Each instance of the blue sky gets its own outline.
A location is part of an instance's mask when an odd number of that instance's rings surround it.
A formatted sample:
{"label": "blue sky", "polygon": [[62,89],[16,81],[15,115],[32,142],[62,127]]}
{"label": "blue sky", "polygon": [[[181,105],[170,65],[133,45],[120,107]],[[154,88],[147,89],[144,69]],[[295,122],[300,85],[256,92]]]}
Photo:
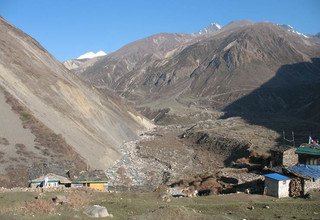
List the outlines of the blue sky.
{"label": "blue sky", "polygon": [[235,20],[269,21],[284,24],[290,24],[300,32],[308,34],[314,34],[320,32],[320,0],[241,0],[216,1],[212,0],[106,0],[0,0],[0,14],[11,23],[36,39],[60,61],[77,57],[85,52],[103,50],[107,52],[115,51],[125,44],[150,35],[162,32],[195,32],[213,22],[223,25]]}

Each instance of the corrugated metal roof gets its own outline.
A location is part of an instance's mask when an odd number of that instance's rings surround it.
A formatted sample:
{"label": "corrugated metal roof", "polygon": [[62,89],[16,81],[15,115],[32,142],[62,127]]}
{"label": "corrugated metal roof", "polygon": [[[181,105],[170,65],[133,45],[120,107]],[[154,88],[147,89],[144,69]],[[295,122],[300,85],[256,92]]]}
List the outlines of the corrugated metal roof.
{"label": "corrugated metal roof", "polygon": [[299,173],[305,176],[316,179],[320,179],[320,166],[318,165],[308,165],[301,164],[294,166],[286,168],[289,169],[287,170],[293,171],[297,173]]}
{"label": "corrugated metal roof", "polygon": [[101,180],[85,180],[81,181],[72,181],[72,183],[76,184],[81,183],[79,184],[84,183],[108,183],[108,182],[106,179],[105,181]]}
{"label": "corrugated metal roof", "polygon": [[[44,182],[43,178],[42,180],[34,180],[28,181],[31,183],[39,183]],[[49,179],[48,182],[58,182],[61,180],[55,179]]]}
{"label": "corrugated metal roof", "polygon": [[49,173],[43,176],[40,176],[39,178],[29,181],[34,183],[36,182],[40,182],[45,181],[43,180],[47,177],[49,182],[55,182],[60,181],[62,183],[71,183],[71,182],[68,178],[58,175],[57,175],[53,173]]}
{"label": "corrugated metal roof", "polygon": [[307,147],[301,146],[294,152],[297,154],[305,154],[316,155],[320,155],[320,147]]}
{"label": "corrugated metal roof", "polygon": [[276,173],[272,173],[268,174],[263,175],[268,178],[280,181],[285,180],[289,180],[290,178],[286,176]]}

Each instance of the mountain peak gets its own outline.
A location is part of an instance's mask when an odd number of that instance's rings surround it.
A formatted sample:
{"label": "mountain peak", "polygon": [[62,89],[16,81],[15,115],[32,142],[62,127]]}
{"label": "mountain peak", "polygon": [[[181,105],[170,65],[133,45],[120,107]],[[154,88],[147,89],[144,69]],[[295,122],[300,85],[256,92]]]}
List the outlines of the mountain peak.
{"label": "mountain peak", "polygon": [[220,25],[217,23],[210,23],[208,26],[202,29],[197,33],[200,35],[207,34],[215,32],[221,29],[221,25]]}
{"label": "mountain peak", "polygon": [[93,58],[107,55],[108,54],[103,51],[98,51],[97,53],[91,52],[86,53],[78,57],[77,59],[91,59]]}

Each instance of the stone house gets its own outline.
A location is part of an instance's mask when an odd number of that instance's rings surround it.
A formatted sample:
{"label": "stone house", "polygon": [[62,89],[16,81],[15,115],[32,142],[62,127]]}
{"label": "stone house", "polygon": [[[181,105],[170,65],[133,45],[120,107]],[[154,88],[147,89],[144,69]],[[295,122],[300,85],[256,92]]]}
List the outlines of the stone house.
{"label": "stone house", "polygon": [[299,164],[316,165],[320,165],[320,146],[317,144],[304,144],[297,148],[295,152],[298,156]]}
{"label": "stone house", "polygon": [[265,174],[265,191],[266,195],[267,195],[279,198],[288,197],[289,197],[289,190],[290,178],[286,176],[276,173],[272,173],[268,174]]}
{"label": "stone house", "polygon": [[297,148],[287,145],[281,145],[283,146],[278,146],[271,149],[270,150],[271,156],[270,167],[285,166],[293,166],[297,164],[298,162],[298,156],[295,152]]}
{"label": "stone house", "polygon": [[[308,165],[301,164],[294,166],[284,169],[284,173],[286,173],[286,175],[290,175],[292,178],[296,178],[300,183],[301,187],[300,192],[301,195],[305,195],[307,193],[312,190],[320,190],[320,166],[318,165]],[[291,192],[295,191],[295,189],[290,189]]]}

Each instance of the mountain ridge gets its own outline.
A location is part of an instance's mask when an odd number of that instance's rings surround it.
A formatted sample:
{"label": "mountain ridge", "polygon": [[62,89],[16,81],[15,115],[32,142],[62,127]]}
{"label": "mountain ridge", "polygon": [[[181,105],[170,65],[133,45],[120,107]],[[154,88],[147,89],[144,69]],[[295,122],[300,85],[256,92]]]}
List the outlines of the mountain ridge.
{"label": "mountain ridge", "polygon": [[[140,63],[148,63],[144,67],[138,65],[127,70],[128,74],[126,78],[121,79],[118,74],[114,74],[109,70],[108,58],[98,61],[108,69],[103,70],[108,74],[104,76],[103,72],[97,74],[100,70],[97,64],[80,74],[82,78],[94,84],[95,76],[99,76],[96,81],[99,86],[104,82],[108,81],[112,88],[121,92],[121,94],[128,93],[126,88],[130,89],[128,82],[136,89],[145,88],[149,94],[160,92],[162,87],[168,89],[179,77],[183,77],[187,80],[193,79],[192,90],[196,89],[196,91],[202,87],[198,82],[201,75],[199,72],[208,71],[207,67],[214,68],[210,71],[218,71],[222,68],[221,63],[226,71],[239,71],[235,69],[247,62],[259,62],[264,65],[258,68],[265,68],[269,73],[264,76],[266,80],[270,79],[275,71],[283,64],[309,60],[313,57],[319,56],[316,51],[311,45],[318,46],[318,44],[313,42],[302,39],[298,36],[288,33],[283,29],[272,24],[266,23],[247,24],[243,25],[236,25],[231,28],[221,29],[216,35],[189,41],[184,46],[178,45],[175,50],[172,56],[156,59],[149,63],[146,59]],[[273,54],[271,48],[261,49],[265,43],[269,43],[267,37],[263,37],[263,34],[270,35],[269,39],[275,38],[271,43],[275,50],[279,50],[279,55]],[[207,93],[202,89],[197,93],[192,94],[198,96]],[[184,89],[187,84],[181,83],[183,85],[175,85]],[[141,77],[138,76],[147,72],[151,73]],[[223,89],[222,93],[228,92],[228,89]],[[284,53],[290,54],[288,59]],[[183,69],[189,73],[182,73]],[[104,80],[99,82],[100,76]],[[134,84],[136,78],[138,85]],[[242,86],[252,88],[250,85]],[[309,48],[305,52],[304,48]],[[260,85],[256,83],[255,87]],[[114,75],[118,76],[113,79]],[[260,50],[264,50],[263,54]],[[120,53],[121,49],[117,53]]]}

